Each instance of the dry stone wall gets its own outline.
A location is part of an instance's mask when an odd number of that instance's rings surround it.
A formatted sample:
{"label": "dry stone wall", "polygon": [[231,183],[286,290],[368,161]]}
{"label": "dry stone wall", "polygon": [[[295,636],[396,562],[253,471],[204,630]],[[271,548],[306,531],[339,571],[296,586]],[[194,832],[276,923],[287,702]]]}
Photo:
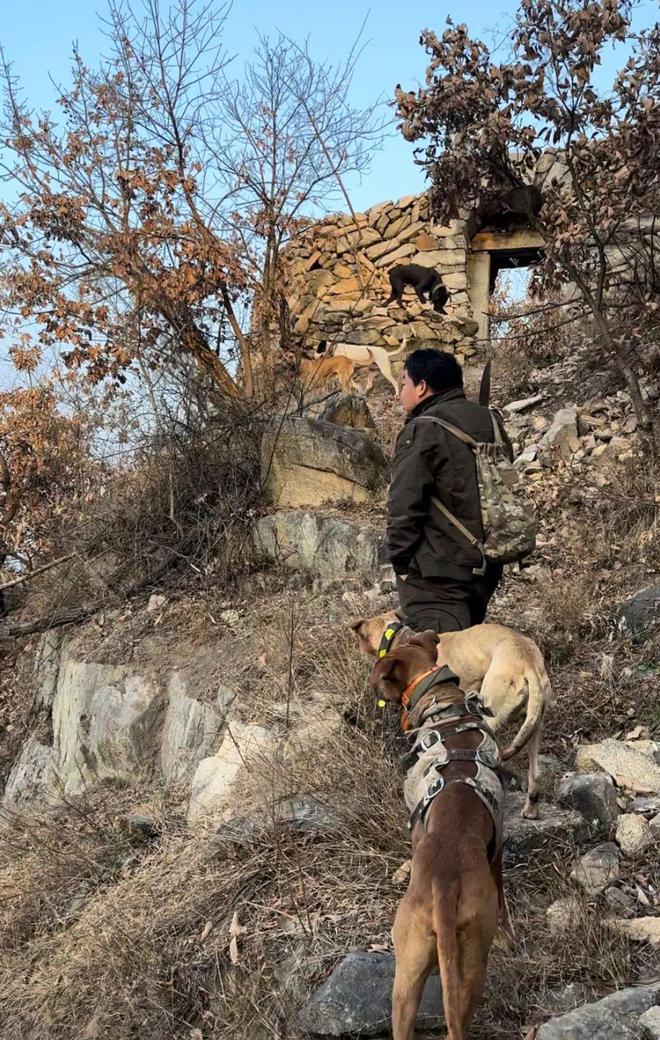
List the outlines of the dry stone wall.
{"label": "dry stone wall", "polygon": [[[288,299],[294,335],[312,350],[322,340],[397,348],[407,339],[411,348],[430,344],[469,357],[476,353],[475,336],[478,327],[471,314],[467,278],[467,223],[455,220],[448,228],[429,223],[427,195],[408,195],[395,202],[382,202],[355,216],[333,215],[312,227],[287,249]],[[384,305],[390,293],[388,273],[393,266],[412,263],[436,269],[450,294],[445,314],[437,314],[429,303],[421,305],[411,288],[405,291],[404,307]]]}

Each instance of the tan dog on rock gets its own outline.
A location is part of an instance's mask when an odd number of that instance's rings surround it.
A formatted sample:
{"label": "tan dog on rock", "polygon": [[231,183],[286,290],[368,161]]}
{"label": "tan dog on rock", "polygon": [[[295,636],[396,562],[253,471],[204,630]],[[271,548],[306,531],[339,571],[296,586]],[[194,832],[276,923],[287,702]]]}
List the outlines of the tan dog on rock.
{"label": "tan dog on rock", "polygon": [[[544,712],[553,702],[552,690],[541,652],[533,641],[509,628],[496,624],[481,624],[461,631],[441,633],[437,636],[437,665],[447,665],[459,678],[461,687],[467,691],[479,691],[483,702],[493,715],[489,723],[494,733],[511,719],[525,713],[523,724],[510,745],[502,754],[504,762],[526,747],[529,758],[527,798],[521,815],[534,820],[538,816],[539,780],[538,756],[540,748]],[[357,619],[349,625],[357,636],[362,650],[371,656],[379,656],[409,642],[414,633],[398,620],[393,610],[373,617]],[[394,628],[387,647],[385,633]]]}
{"label": "tan dog on rock", "polygon": [[484,989],[488,957],[499,920],[505,916],[501,863],[503,789],[498,775],[499,751],[481,711],[436,663],[435,632],[425,632],[393,650],[375,664],[370,681],[379,697],[403,707],[402,727],[416,738],[409,759],[414,761],[407,773],[404,792],[411,819],[413,854],[409,887],[397,909],[393,931],[396,967],[392,999],[393,1040],[411,1040],[425,982],[437,963],[440,971],[447,1040],[463,1040]]}

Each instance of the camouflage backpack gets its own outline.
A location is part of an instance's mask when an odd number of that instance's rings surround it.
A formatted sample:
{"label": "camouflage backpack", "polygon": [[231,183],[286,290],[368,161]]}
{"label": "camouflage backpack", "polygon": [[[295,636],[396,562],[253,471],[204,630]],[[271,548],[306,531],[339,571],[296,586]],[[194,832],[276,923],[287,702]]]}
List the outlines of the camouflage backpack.
{"label": "camouflage backpack", "polygon": [[489,409],[494,435],[494,443],[478,442],[462,430],[440,419],[430,416],[419,417],[436,423],[470,447],[475,458],[484,539],[481,543],[443,503],[433,495],[431,499],[433,504],[462,536],[481,552],[483,560],[482,568],[474,568],[477,574],[484,574],[486,560],[508,563],[524,558],[535,549],[536,523],[531,506],[518,482],[519,475],[509,460],[507,448],[495,413]]}

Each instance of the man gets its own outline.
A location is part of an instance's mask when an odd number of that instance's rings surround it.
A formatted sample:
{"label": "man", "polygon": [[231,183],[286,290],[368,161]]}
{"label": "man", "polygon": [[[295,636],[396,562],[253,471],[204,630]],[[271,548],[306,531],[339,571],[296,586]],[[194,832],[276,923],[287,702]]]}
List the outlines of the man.
{"label": "man", "polygon": [[481,555],[430,501],[434,495],[478,540],[484,540],[474,454],[470,447],[428,417],[437,417],[460,429],[477,441],[494,442],[492,419],[488,409],[465,398],[461,369],[453,355],[433,349],[419,349],[408,356],[399,398],[408,417],[396,443],[393,475],[388,504],[387,551],[396,574],[400,604],[409,626],[419,632],[430,628],[440,632],[464,629],[483,621],[488,603],[502,576],[502,564],[487,562],[484,575],[474,574],[484,565]]}

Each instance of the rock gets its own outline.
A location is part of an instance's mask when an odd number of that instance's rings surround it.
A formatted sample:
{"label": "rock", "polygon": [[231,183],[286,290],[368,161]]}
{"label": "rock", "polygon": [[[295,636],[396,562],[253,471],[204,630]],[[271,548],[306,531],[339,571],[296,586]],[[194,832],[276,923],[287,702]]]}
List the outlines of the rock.
{"label": "rock", "polygon": [[250,844],[266,831],[277,829],[285,830],[307,836],[324,837],[336,835],[341,832],[345,824],[343,818],[334,810],[312,795],[297,795],[283,800],[261,811],[245,816],[233,818],[222,824],[217,833],[219,838],[228,839],[240,845]]}
{"label": "rock", "polygon": [[660,813],[654,817],[650,820],[649,825],[650,830],[655,840],[660,840]]}
{"label": "rock", "polygon": [[583,911],[580,903],[575,897],[566,897],[555,901],[546,909],[546,917],[550,934],[556,936],[574,932],[578,928],[583,917]]}
{"label": "rock", "polygon": [[505,806],[504,829],[505,840],[503,852],[504,862],[508,864],[525,861],[529,853],[539,851],[545,847],[551,848],[557,839],[565,840],[568,836],[577,842],[588,836],[589,829],[587,823],[579,813],[558,808],[547,802],[539,802],[539,818],[535,820],[524,819],[519,816],[525,800],[524,794],[507,792]]}
{"label": "rock", "polygon": [[284,511],[260,518],[254,527],[254,543],[258,554],[291,570],[301,571],[325,581],[341,580],[350,577],[370,582],[377,571],[383,551],[383,535],[363,522],[298,511]]}
{"label": "rock", "polygon": [[[323,985],[314,993],[299,1013],[299,1027],[317,1036],[356,1036],[372,1037],[389,1031],[391,1018],[391,992],[394,978],[395,962],[392,953],[351,953],[343,959]],[[427,980],[416,1021],[417,1028],[438,1029],[443,1023],[440,983],[437,975],[433,975]]]}
{"label": "rock", "polygon": [[13,764],[6,783],[2,802],[3,808],[13,810],[24,808],[31,803],[47,801],[52,794],[55,778],[53,749],[40,743],[34,736],[30,736],[23,745],[19,754]]}
{"label": "rock", "polygon": [[585,1005],[547,1022],[540,1027],[536,1035],[536,1040],[642,1040],[643,1034],[642,1027],[639,1023],[640,1016],[657,1003],[658,997],[658,986],[628,988],[594,1003]]}
{"label": "rock", "polygon": [[625,935],[632,940],[647,943],[653,946],[660,946],[660,917],[648,916],[629,919],[615,920],[608,922],[616,930]]}
{"label": "rock", "polygon": [[430,250],[434,250],[438,248],[440,244],[440,240],[431,235],[425,233],[418,236],[414,241],[415,246],[417,250],[425,252]]}
{"label": "rock", "polygon": [[388,464],[380,448],[362,431],[328,422],[297,417],[288,417],[273,422],[264,435],[262,443],[262,481],[269,500],[280,508],[290,508],[304,505],[319,506],[327,503],[371,501],[374,491],[382,486],[388,471]]}
{"label": "rock", "polygon": [[164,723],[160,754],[161,771],[167,783],[175,783],[192,776],[200,762],[212,751],[214,742],[222,727],[223,719],[212,706],[205,704],[187,695],[185,680],[176,672],[169,681],[169,700]]}
{"label": "rock", "polygon": [[539,445],[541,449],[547,449],[558,448],[563,451],[570,448],[570,443],[577,440],[578,432],[577,428],[578,412],[576,407],[567,407],[559,410],[555,415],[548,430],[542,437]]}
{"label": "rock", "polygon": [[51,629],[43,633],[39,640],[36,651],[32,678],[33,702],[36,708],[51,708],[56,689],[60,666],[60,654],[65,632],[61,629]]}
{"label": "rock", "polygon": [[168,601],[166,596],[154,593],[150,597],[146,609],[148,613],[155,613],[163,609],[166,605]]}
{"label": "rock", "polygon": [[563,1013],[572,1010],[585,1003],[588,996],[588,992],[585,986],[580,983],[572,983],[565,986],[561,991],[551,991],[544,997],[544,1005],[546,1010],[554,1014]]}
{"label": "rock", "polygon": [[52,716],[56,771],[66,794],[74,794],[97,782],[109,779],[134,781],[153,765],[156,754],[157,738],[165,706],[160,687],[152,677],[132,672],[128,667],[99,664],[68,659],[61,665],[56,694],[53,701]]}
{"label": "rock", "polygon": [[597,895],[611,882],[617,879],[619,875],[619,850],[614,843],[608,842],[597,846],[584,855],[569,876],[589,895]]}
{"label": "rock", "polygon": [[634,792],[644,794],[660,793],[660,769],[655,760],[652,746],[645,747],[641,741],[629,742],[612,739],[608,739],[597,744],[583,745],[577,749],[575,764],[579,771],[591,771],[596,767],[609,774],[618,786],[626,788]]}
{"label": "rock", "polygon": [[639,1023],[642,1027],[645,1040],[660,1040],[660,1007],[654,1006],[646,1011],[639,1019]]}
{"label": "rock", "polygon": [[545,397],[541,394],[537,394],[527,398],[514,401],[504,406],[504,411],[510,414],[516,414],[521,413],[541,402]]}
{"label": "rock", "polygon": [[246,773],[258,783],[259,775],[258,760],[272,751],[276,742],[273,733],[261,726],[234,721],[228,725],[227,732],[216,754],[203,759],[198,766],[193,778],[188,814],[189,824],[208,823],[211,819],[226,818],[231,814],[232,801],[236,806],[236,790],[246,778]]}
{"label": "rock", "polygon": [[617,629],[621,635],[629,637],[636,642],[642,642],[660,618],[660,585],[656,585],[645,588],[623,603],[619,610],[617,618]]}
{"label": "rock", "polygon": [[657,1004],[660,999],[660,984],[654,983],[648,986],[629,987],[608,995],[597,1002],[598,1006],[619,1015],[625,1016],[629,1015],[637,1017],[651,1007]]}
{"label": "rock", "polygon": [[639,855],[655,841],[652,832],[647,821],[639,815],[628,813],[619,817],[616,829],[616,840],[624,854],[631,857]]}
{"label": "rock", "polygon": [[604,773],[584,773],[580,774],[569,774],[563,777],[558,788],[557,797],[560,804],[577,810],[591,826],[598,830],[609,833],[619,814],[616,792],[612,779]]}
{"label": "rock", "polygon": [[126,815],[123,821],[129,836],[139,841],[148,841],[153,840],[159,837],[161,833],[161,826],[158,820],[152,813],[144,811],[135,811]]}
{"label": "rock", "polygon": [[538,759],[540,774],[542,781],[552,785],[564,774],[566,766],[557,756],[550,754],[539,754]]}
{"label": "rock", "polygon": [[341,392],[332,396],[325,405],[319,417],[321,421],[352,427],[358,429],[374,428],[375,424],[370,410],[364,397],[358,394],[346,394]]}
{"label": "rock", "polygon": [[653,816],[660,813],[660,796],[654,797],[636,797],[631,800],[628,806],[628,811],[641,814],[648,817]]}

